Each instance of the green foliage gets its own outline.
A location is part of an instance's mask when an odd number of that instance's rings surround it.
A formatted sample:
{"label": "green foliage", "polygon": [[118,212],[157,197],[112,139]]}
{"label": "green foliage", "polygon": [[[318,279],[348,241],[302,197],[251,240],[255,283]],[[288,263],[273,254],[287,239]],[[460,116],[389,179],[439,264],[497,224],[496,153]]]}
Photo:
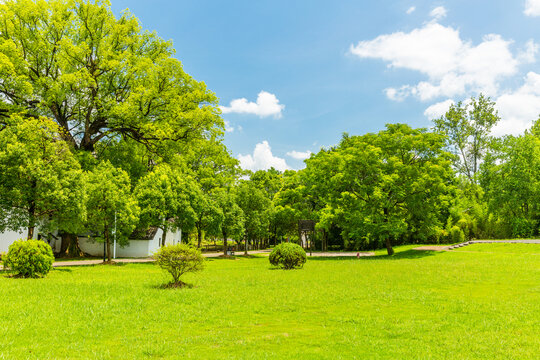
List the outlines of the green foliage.
{"label": "green foliage", "polygon": [[454,226],[450,229],[449,234],[450,238],[452,243],[460,243],[465,241],[465,235],[463,231],[460,227],[456,226]]}
{"label": "green foliage", "polygon": [[0,131],[0,231],[28,228],[28,237],[32,238],[35,225],[41,223],[42,228],[70,231],[77,231],[81,229],[86,215],[84,206],[85,194],[83,174],[78,163],[66,143],[59,140],[61,131],[55,123],[45,118],[25,118],[19,115],[14,115],[4,121],[6,127]]}
{"label": "green foliage", "polygon": [[182,284],[180,277],[185,273],[201,271],[204,267],[204,258],[199,250],[184,244],[177,244],[175,245],[168,245],[160,248],[153,256],[157,265],[171,274],[173,278],[173,284],[178,285]]}
{"label": "green foliage", "polygon": [[110,245],[111,235],[116,223],[116,234],[117,242],[122,246],[128,243],[129,236],[133,231],[138,223],[140,211],[136,198],[131,194],[131,184],[128,174],[124,171],[114,167],[108,162],[102,162],[92,171],[87,174],[87,181],[88,201],[87,205],[88,213],[88,226],[90,231],[96,234],[96,240],[107,242],[107,255],[110,262],[111,260],[111,252]]}
{"label": "green foliage", "polygon": [[38,240],[18,240],[11,244],[4,260],[4,266],[7,267],[17,275],[21,277],[30,278],[45,277],[52,268],[54,257],[51,247],[45,242]]}
{"label": "green foliage", "polygon": [[244,180],[238,185],[237,194],[237,203],[244,213],[245,219],[245,234],[248,240],[261,239],[268,235],[269,219],[270,212],[268,211],[271,207],[272,203],[265,194],[263,190],[259,189],[253,182]]}
{"label": "green foliage", "polygon": [[297,244],[291,243],[281,243],[275,247],[269,256],[269,260],[272,265],[281,267],[286,270],[298,268],[302,268],[307,261],[307,257],[305,252],[303,248]]}
{"label": "green foliage", "polygon": [[5,79],[1,92],[12,111],[26,110],[30,115],[50,117],[63,129],[62,138],[75,148],[92,151],[98,142],[120,137],[129,138],[157,150],[180,143],[222,134],[223,122],[219,115],[216,96],[201,82],[196,81],[183,71],[182,64],[176,58],[171,42],[165,41],[152,32],[143,31],[137,18],[125,10],[117,19],[107,0],[99,0],[94,2],[53,0],[47,1],[20,0],[2,2],[0,6],[0,21],[2,28],[0,39],[0,78]]}

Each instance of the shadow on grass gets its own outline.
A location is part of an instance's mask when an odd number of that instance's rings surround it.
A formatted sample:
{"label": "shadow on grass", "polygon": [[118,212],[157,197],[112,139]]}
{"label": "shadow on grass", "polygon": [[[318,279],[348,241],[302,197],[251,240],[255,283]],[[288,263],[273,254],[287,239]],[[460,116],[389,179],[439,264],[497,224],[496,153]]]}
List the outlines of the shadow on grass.
{"label": "shadow on grass", "polygon": [[365,256],[361,256],[358,258],[354,256],[337,256],[321,257],[317,256],[307,258],[310,261],[330,261],[337,260],[344,261],[342,260],[359,261],[382,260],[389,260],[412,259],[416,259],[434,256],[439,254],[442,252],[432,251],[414,250],[410,249],[405,251],[397,252],[394,255],[390,256],[386,254],[381,255]]}
{"label": "shadow on grass", "polygon": [[70,268],[60,267],[56,267],[52,269],[55,271],[64,272],[70,273],[74,271]]}
{"label": "shadow on grass", "polygon": [[154,289],[164,290],[171,289],[190,289],[195,287],[195,285],[190,283],[186,283],[181,281],[179,283],[169,282],[170,283],[151,285],[150,287]]}

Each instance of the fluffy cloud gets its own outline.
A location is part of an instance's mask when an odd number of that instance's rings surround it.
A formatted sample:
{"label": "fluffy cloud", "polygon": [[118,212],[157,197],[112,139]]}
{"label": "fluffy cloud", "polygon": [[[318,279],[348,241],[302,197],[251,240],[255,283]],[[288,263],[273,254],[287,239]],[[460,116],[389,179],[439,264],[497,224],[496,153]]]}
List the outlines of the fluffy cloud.
{"label": "fluffy cloud", "polygon": [[303,160],[307,159],[311,156],[312,152],[308,150],[304,152],[294,151],[287,152],[286,155],[291,157],[297,160]]}
{"label": "fluffy cloud", "polygon": [[414,6],[412,6],[408,8],[406,12],[406,14],[410,14],[414,12],[416,9],[416,7]]}
{"label": "fluffy cloud", "polygon": [[447,16],[447,9],[442,6],[440,6],[435,8],[430,12],[430,16],[434,19],[432,20],[437,21]]}
{"label": "fluffy cloud", "polygon": [[525,78],[524,85],[520,87],[517,91],[507,93],[500,96],[496,99],[496,105],[502,120],[493,130],[494,135],[515,134],[519,134],[531,126],[532,122],[538,119],[540,115],[540,74],[533,72],[529,72]]}
{"label": "fluffy cloud", "polygon": [[427,118],[431,119],[435,119],[439,118],[443,115],[449,110],[450,106],[454,104],[454,101],[451,99],[447,99],[447,100],[434,104],[428,107],[424,112],[424,114]]}
{"label": "fluffy cloud", "polygon": [[[356,46],[352,45],[350,49],[351,53],[361,58],[379,59],[387,62],[389,67],[413,70],[427,76],[428,80],[420,82],[414,85],[407,85],[397,88],[390,88],[385,90],[387,96],[394,100],[402,100],[409,96],[415,96],[423,100],[429,100],[444,96],[448,98],[466,94],[480,92],[493,96],[499,92],[499,82],[518,73],[518,67],[521,63],[534,61],[538,47],[534,42],[530,41],[522,52],[514,55],[510,49],[511,41],[503,39],[500,35],[492,34],[484,36],[482,43],[474,45],[469,41],[462,39],[458,30],[451,27],[444,26],[436,22],[430,22],[419,28],[415,29],[408,33],[400,32],[379,36],[373,40],[361,41]],[[443,11],[439,10],[435,12],[440,15]]]}
{"label": "fluffy cloud", "polygon": [[239,155],[238,158],[240,162],[240,166],[244,169],[253,170],[251,171],[261,170],[265,170],[273,167],[278,170],[283,171],[290,169],[285,160],[285,159],[277,157],[273,155],[270,147],[267,141],[263,141],[263,142],[256,145],[252,155],[251,154],[243,155]]}
{"label": "fluffy cloud", "polygon": [[527,0],[525,6],[525,8],[524,13],[528,16],[540,16],[540,0]]}
{"label": "fluffy cloud", "polygon": [[225,120],[224,123],[225,127],[225,131],[228,132],[234,132],[234,127],[232,127],[229,121]]}
{"label": "fluffy cloud", "polygon": [[262,118],[263,117],[273,116],[279,119],[282,115],[282,112],[285,106],[279,103],[279,101],[275,95],[265,91],[261,91],[258,95],[256,102],[250,102],[245,98],[236,99],[231,101],[229,106],[219,106],[223,114],[234,113],[253,114]]}

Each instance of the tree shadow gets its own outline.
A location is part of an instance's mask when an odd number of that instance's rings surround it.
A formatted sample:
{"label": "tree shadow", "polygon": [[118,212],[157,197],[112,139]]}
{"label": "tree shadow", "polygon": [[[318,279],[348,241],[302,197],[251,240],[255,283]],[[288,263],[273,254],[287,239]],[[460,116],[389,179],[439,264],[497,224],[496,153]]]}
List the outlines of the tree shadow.
{"label": "tree shadow", "polygon": [[60,267],[56,267],[52,269],[55,271],[62,272],[72,273],[74,271],[70,268]]}
{"label": "tree shadow", "polygon": [[386,254],[367,256],[361,256],[358,258],[355,256],[330,256],[326,257],[318,256],[308,257],[308,261],[333,261],[337,260],[344,261],[342,260],[357,261],[389,260],[412,259],[416,259],[435,256],[442,252],[435,251],[421,250],[415,250],[411,249],[406,251],[396,252],[395,254],[390,256]]}

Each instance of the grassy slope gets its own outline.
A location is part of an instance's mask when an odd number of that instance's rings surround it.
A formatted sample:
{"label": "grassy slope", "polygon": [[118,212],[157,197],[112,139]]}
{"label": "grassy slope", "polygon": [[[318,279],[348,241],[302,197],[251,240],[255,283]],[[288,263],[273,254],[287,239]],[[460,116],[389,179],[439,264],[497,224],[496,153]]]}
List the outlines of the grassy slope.
{"label": "grassy slope", "polygon": [[47,279],[29,280],[0,278],[0,359],[34,358],[107,359],[174,358],[330,359],[379,358],[527,359],[540,357],[540,256],[523,254],[447,252],[443,253],[417,252],[403,246],[397,256],[339,260],[310,259],[303,270],[295,271],[270,270],[267,258],[232,260],[209,260],[205,272],[185,277],[196,286],[192,289],[164,290],[156,288],[169,278],[152,264],[67,268],[53,271]]}

